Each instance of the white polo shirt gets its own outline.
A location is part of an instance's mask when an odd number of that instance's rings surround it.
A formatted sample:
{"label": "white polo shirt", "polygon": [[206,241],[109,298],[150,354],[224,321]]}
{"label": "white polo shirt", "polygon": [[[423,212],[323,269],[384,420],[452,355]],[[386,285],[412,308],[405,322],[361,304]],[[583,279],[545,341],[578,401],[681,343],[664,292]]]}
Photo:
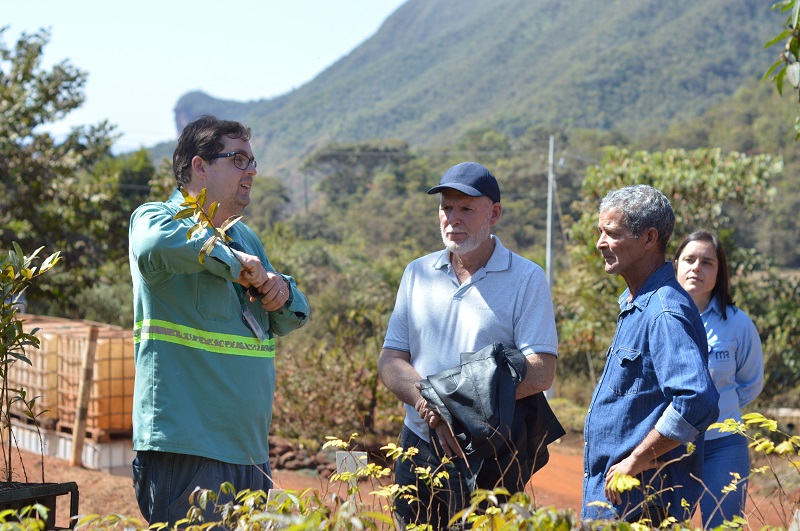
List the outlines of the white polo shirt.
{"label": "white polo shirt", "polygon": [[[424,256],[410,263],[404,271],[383,347],[410,353],[411,364],[423,378],[460,364],[460,352],[473,352],[495,342],[517,349],[527,355],[537,352],[557,355],[557,337],[552,300],[545,274],[540,266],[506,249],[496,236],[492,236],[495,242],[495,249],[487,264],[463,284],[459,283],[450,261],[450,252],[444,250]],[[428,428],[412,406],[406,405],[405,424],[422,439],[429,441]]]}

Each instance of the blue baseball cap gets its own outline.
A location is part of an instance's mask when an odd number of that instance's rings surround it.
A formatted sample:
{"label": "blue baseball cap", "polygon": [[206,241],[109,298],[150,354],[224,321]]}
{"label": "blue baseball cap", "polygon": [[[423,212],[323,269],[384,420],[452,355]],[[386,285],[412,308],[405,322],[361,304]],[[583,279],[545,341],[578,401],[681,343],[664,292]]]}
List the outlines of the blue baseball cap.
{"label": "blue baseball cap", "polygon": [[476,197],[485,196],[489,197],[494,202],[500,202],[500,191],[499,186],[495,178],[489,170],[481,164],[474,162],[463,162],[451,167],[445,172],[438,185],[428,190],[427,194],[433,194],[438,193],[447,188],[456,190],[470,196]]}

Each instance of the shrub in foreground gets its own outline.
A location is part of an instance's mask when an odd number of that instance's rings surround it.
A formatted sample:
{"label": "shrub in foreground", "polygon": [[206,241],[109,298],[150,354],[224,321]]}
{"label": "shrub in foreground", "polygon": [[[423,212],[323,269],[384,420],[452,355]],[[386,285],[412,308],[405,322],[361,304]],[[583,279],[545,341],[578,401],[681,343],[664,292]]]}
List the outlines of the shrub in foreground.
{"label": "shrub in foreground", "polygon": [[[404,490],[386,480],[392,470],[373,463],[365,463],[352,472],[341,472],[331,475],[329,490],[323,493],[316,489],[308,489],[298,492],[286,490],[235,492],[230,483],[223,484],[218,491],[197,488],[192,497],[193,508],[173,527],[190,530],[230,529],[240,531],[259,531],[271,529],[302,530],[375,530],[396,528],[392,516],[392,499],[398,496],[414,496],[413,490]],[[538,507],[526,492],[510,493],[500,488],[492,491],[479,490],[473,494],[469,505],[451,520],[452,529],[497,530],[532,529],[554,531],[580,530],[639,531],[653,528],[648,520],[631,523],[620,521],[581,521],[573,509],[559,510],[549,507]],[[760,474],[773,479],[777,487],[769,503],[770,508],[783,524],[779,529],[800,527],[799,490],[787,489],[786,470],[800,477],[800,437],[779,430],[777,422],[757,413],[749,413],[739,423],[730,419],[716,425],[720,430],[744,434],[750,441],[750,448],[767,464],[751,471],[750,478]],[[131,531],[149,529],[140,520],[120,515],[85,515],[77,519],[75,531],[116,530]],[[42,507],[0,511],[0,529],[40,530],[44,529]],[[688,520],[682,522],[671,518],[662,524],[661,529],[680,530],[699,529]],[[444,471],[419,470],[420,477],[436,486],[443,478]],[[717,529],[757,528],[745,519],[737,517]],[[323,445],[348,451],[356,434],[347,441],[331,438]],[[619,477],[617,489],[643,488],[634,477]],[[389,460],[404,457],[402,449],[391,443],[383,448]],[[212,510],[218,521],[205,522],[202,513]],[[169,526],[157,523],[150,526],[150,530],[166,530]],[[733,476],[731,490],[743,479]],[[417,526],[410,529],[427,530],[429,526]]]}

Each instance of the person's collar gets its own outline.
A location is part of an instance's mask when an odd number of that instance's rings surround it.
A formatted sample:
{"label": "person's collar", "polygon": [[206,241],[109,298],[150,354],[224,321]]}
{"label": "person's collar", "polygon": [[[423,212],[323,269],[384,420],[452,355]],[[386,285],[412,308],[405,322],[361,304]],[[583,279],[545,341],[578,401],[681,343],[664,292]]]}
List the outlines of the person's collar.
{"label": "person's collar", "polygon": [[637,292],[633,299],[629,303],[628,301],[630,290],[627,288],[619,298],[619,303],[622,308],[629,304],[634,305],[640,308],[644,308],[648,305],[650,298],[656,290],[670,280],[675,278],[675,273],[673,264],[667,261],[654,272],[648,278]]}
{"label": "person's collar", "polygon": [[177,203],[179,205],[184,202],[183,196],[179,188],[175,188],[167,202],[173,203]]}
{"label": "person's collar", "polygon": [[486,271],[502,271],[508,269],[511,264],[511,252],[503,246],[499,238],[492,234],[495,244],[495,249],[484,267]]}
{"label": "person's collar", "polygon": [[713,295],[710,300],[708,305],[705,310],[700,313],[704,314],[710,311],[714,311],[721,316],[722,312],[721,303],[719,299],[716,295]]}

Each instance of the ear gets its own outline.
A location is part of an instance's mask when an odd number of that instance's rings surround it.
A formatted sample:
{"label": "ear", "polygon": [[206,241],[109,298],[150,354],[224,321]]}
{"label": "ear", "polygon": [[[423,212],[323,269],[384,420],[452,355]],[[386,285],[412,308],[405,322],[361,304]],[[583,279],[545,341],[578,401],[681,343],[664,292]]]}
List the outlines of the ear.
{"label": "ear", "polygon": [[205,173],[205,161],[200,157],[196,155],[192,158],[191,163],[191,168],[194,174],[201,174]]}
{"label": "ear", "polygon": [[656,228],[650,227],[643,234],[645,249],[649,250],[654,247],[658,247],[658,232]]}
{"label": "ear", "polygon": [[494,226],[500,220],[502,213],[502,206],[500,202],[495,202],[492,206],[492,211],[490,221],[491,226]]}

